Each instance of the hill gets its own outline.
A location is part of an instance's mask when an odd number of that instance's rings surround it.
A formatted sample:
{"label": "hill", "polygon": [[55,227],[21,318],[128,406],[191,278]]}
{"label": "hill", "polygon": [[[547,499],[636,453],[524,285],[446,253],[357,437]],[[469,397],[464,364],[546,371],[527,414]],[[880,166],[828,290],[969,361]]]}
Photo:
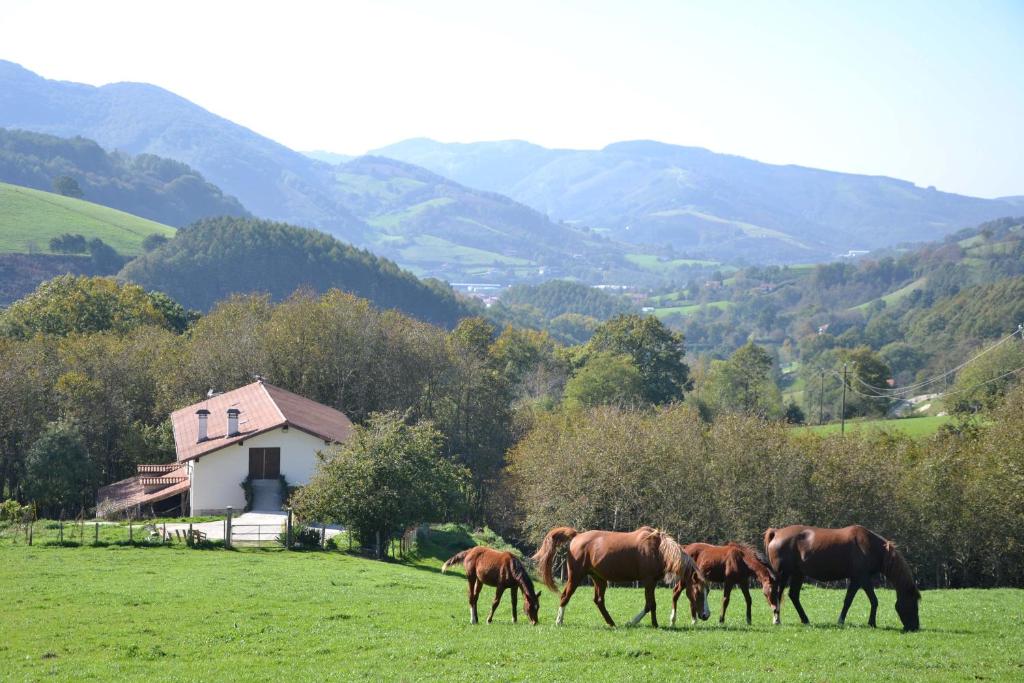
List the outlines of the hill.
{"label": "hill", "polygon": [[543,214],[495,193],[470,189],[410,165],[368,157],[338,164],[341,158],[330,156],[330,164],[290,149],[156,86],[137,83],[118,83],[98,87],[47,80],[10,62],[0,62],[0,125],[63,136],[85,135],[107,148],[134,154],[160,155],[190,165],[259,216],[323,230],[347,242],[381,253],[422,274],[433,274],[452,279],[476,278],[488,274],[503,281],[541,276],[540,269],[568,263],[567,273],[582,273],[596,282],[620,272],[639,272],[618,254],[623,250],[584,231],[550,222]]}
{"label": "hill", "polygon": [[773,165],[693,147],[684,147],[649,141],[618,142],[599,150],[548,149],[520,141],[445,144],[426,139],[414,139],[379,149],[372,153],[423,166],[466,185],[503,193],[556,219],[604,230],[612,238],[640,244],[670,244],[693,255],[734,261],[738,256],[759,263],[821,260],[852,249],[873,249],[902,242],[937,239],[960,228],[1014,212],[1012,201],[980,199],[925,189],[898,179],[833,172],[791,165]]}
{"label": "hill", "polygon": [[56,179],[64,177],[71,178],[85,199],[162,223],[179,227],[204,217],[223,215],[245,216],[249,214],[234,197],[224,195],[219,188],[205,181],[199,173],[183,163],[149,154],[133,156],[117,152],[107,152],[94,141],[78,137],[68,139],[25,131],[0,129],[0,181],[48,191],[54,189]]}
{"label": "hill", "polygon": [[48,240],[66,233],[80,234],[89,239],[98,238],[121,254],[132,256],[143,252],[142,243],[147,236],[155,234],[173,238],[174,228],[121,211],[87,201],[0,182],[0,253],[51,253]]}
{"label": "hill", "polygon": [[337,288],[368,299],[380,308],[401,310],[419,319],[451,327],[469,311],[447,286],[435,281],[422,281],[389,261],[342,243],[328,235],[313,230],[262,220],[224,217],[202,221],[178,231],[173,240],[128,263],[119,275],[150,290],[160,290],[188,308],[207,310],[215,303],[234,293],[265,292],[276,300],[284,299],[299,289],[308,288],[316,292]]}

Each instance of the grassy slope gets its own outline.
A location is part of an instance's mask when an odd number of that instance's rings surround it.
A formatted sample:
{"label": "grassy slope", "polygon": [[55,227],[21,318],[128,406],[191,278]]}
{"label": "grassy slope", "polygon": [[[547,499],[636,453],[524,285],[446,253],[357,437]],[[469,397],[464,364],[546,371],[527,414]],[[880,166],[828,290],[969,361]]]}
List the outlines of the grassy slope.
{"label": "grassy slope", "polygon": [[171,227],[90,202],[0,182],[0,252],[24,253],[29,251],[29,244],[34,243],[37,251],[49,253],[48,240],[65,233],[77,233],[91,239],[97,237],[122,254],[132,256],[142,252],[141,243],[146,236],[156,232],[171,238],[176,230]]}
{"label": "grassy slope", "polygon": [[[742,599],[734,599],[725,628],[712,621],[674,629],[605,628],[585,589],[579,590],[568,608],[565,627],[553,628],[554,595],[542,597],[541,626],[511,625],[507,596],[493,625],[469,626],[463,577],[438,574],[435,561],[415,566],[370,561],[335,553],[313,553],[200,551],[181,548],[69,548],[9,546],[0,548],[0,582],[5,600],[0,627],[0,671],[10,680],[334,680],[675,680],[791,678],[814,680],[966,680],[975,678],[1018,679],[1024,642],[1024,590],[926,591],[922,606],[922,633],[900,634],[890,591],[880,590],[879,630],[865,628],[867,601],[859,594],[844,630],[833,626],[844,595],[841,590],[804,589],[804,604],[814,625],[801,627],[787,601],[781,627],[771,627],[768,607],[755,591],[754,627],[742,625]],[[608,593],[609,611],[622,623],[642,604],[642,591],[616,587]],[[658,591],[661,619],[668,618],[669,591]],[[493,591],[486,588],[479,602],[485,614]],[[714,591],[711,604],[717,610],[721,593]]]}
{"label": "grassy slope", "polygon": [[[913,437],[920,437],[930,435],[937,431],[939,427],[952,421],[951,415],[939,416],[917,417],[892,420],[885,420],[847,421],[845,431],[849,432],[870,429],[879,429],[893,431],[901,431]],[[821,434],[839,433],[841,426],[838,422],[801,428]]]}
{"label": "grassy slope", "polygon": [[734,304],[730,301],[717,301],[700,304],[696,304],[661,308],[655,308],[654,315],[659,318],[662,318],[673,314],[690,315],[698,311],[703,307],[714,308],[725,310]]}

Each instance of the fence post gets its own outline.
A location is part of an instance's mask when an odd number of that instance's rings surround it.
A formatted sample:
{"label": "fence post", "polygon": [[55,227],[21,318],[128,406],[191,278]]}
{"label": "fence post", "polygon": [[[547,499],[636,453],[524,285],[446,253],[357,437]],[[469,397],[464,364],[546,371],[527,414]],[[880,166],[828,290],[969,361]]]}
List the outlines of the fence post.
{"label": "fence post", "polygon": [[193,539],[193,526],[191,522],[189,522],[188,536],[186,540],[188,546],[192,547],[194,542]]}
{"label": "fence post", "polygon": [[231,548],[232,517],[232,506],[227,506],[226,511],[227,515],[225,521],[225,548]]}
{"label": "fence post", "polygon": [[134,543],[133,534],[133,522],[131,518],[129,518],[129,539],[130,543]]}
{"label": "fence post", "polygon": [[63,544],[64,538],[64,512],[62,508],[60,515],[59,526],[59,542]]}
{"label": "fence post", "polygon": [[290,550],[292,545],[292,535],[293,515],[293,511],[291,505],[287,509],[286,536],[286,545],[285,543],[286,550]]}
{"label": "fence post", "polygon": [[321,533],[321,547],[326,549],[326,528],[325,523],[322,522]]}
{"label": "fence post", "polygon": [[94,544],[98,544],[98,538],[99,524],[97,521],[95,524],[94,540]]}

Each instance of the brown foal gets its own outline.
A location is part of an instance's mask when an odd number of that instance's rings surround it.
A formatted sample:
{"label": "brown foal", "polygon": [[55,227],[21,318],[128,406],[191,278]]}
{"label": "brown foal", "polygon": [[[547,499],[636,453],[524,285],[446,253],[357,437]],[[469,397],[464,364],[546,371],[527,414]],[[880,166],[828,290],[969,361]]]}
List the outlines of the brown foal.
{"label": "brown foal", "polygon": [[522,590],[528,619],[534,626],[538,623],[539,597],[527,572],[521,561],[512,554],[480,546],[457,553],[442,565],[442,573],[454,564],[461,563],[465,570],[468,583],[468,593],[470,608],[471,624],[478,624],[477,601],[483,585],[495,586],[496,591],[487,623],[491,623],[504,591],[510,588],[513,623],[517,623],[517,591]]}
{"label": "brown foal", "polygon": [[[756,579],[762,586],[762,590],[775,615],[778,610],[775,594],[775,576],[766,559],[750,546],[734,542],[722,546],[703,543],[689,544],[683,547],[684,552],[691,557],[709,582],[723,582],[723,593],[722,610],[719,622],[724,623],[732,589],[738,585],[744,596],[746,605],[746,624],[752,624],[751,611],[752,603],[748,586],[751,579]],[[673,590],[673,620],[679,594],[685,589],[680,581]],[[694,624],[698,616],[691,599],[691,620]],[[705,605],[705,612],[699,616],[703,619],[707,619],[709,615]]]}

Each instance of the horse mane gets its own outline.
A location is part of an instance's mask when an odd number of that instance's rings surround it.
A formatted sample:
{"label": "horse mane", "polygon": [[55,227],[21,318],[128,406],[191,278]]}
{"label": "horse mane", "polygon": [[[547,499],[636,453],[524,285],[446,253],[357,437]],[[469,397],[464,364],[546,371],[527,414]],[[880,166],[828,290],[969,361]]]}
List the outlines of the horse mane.
{"label": "horse mane", "polygon": [[536,602],[536,592],[531,578],[522,561],[517,557],[512,555],[512,576],[523,590],[524,596],[532,602]]}
{"label": "horse mane", "polygon": [[910,593],[916,598],[920,600],[920,593],[914,580],[911,568],[902,555],[894,542],[885,539],[883,558],[883,572],[888,580],[899,592]]}
{"label": "horse mane", "polygon": [[760,571],[765,571],[773,582],[777,579],[776,574],[766,556],[760,551],[749,544],[731,541],[725,545],[737,548],[742,551],[744,561],[748,568],[756,574],[760,575]]}
{"label": "horse mane", "polygon": [[[651,529],[652,535],[659,536],[659,549],[665,570],[664,582],[671,584],[681,581],[688,585],[691,581],[695,580],[702,584],[707,581],[694,561],[682,548],[672,536],[662,531]],[[643,527],[644,531],[650,527]]]}

